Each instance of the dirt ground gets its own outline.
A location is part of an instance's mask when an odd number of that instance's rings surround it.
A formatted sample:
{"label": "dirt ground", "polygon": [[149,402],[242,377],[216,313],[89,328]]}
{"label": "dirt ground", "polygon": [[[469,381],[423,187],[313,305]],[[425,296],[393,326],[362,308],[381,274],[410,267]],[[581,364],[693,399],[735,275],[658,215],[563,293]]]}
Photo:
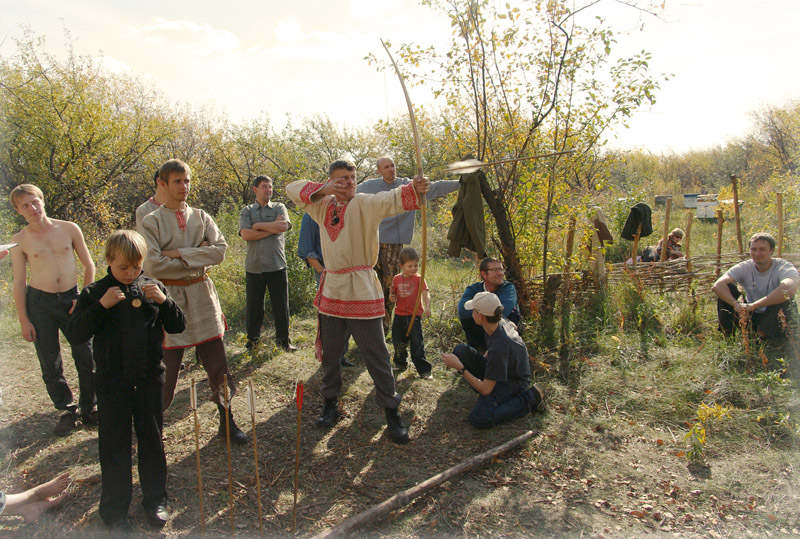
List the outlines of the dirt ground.
{"label": "dirt ground", "polygon": [[[319,364],[314,360],[311,337],[295,339],[301,350],[293,354],[264,349],[254,358],[244,354],[240,340],[231,336],[227,346],[240,391],[233,405],[239,425],[250,434],[252,426],[244,394],[249,382],[257,394],[256,428],[259,478],[257,483],[253,445],[231,448],[231,485],[228,480],[228,458],[225,443],[218,437],[215,405],[205,400],[198,412],[203,513],[199,506],[193,415],[189,406],[189,380],[196,379],[201,400],[208,397],[203,371],[188,356],[175,401],[165,417],[171,519],[161,533],[147,528],[139,505],[141,498],[136,477],[130,520],[139,535],[200,536],[203,517],[207,536],[259,536],[258,488],[260,484],[263,536],[292,536],[298,412],[292,397],[295,379],[307,381],[300,426],[300,455],[295,534],[306,537],[319,533],[442,471],[534,428],[538,433],[531,441],[413,500],[410,504],[360,529],[358,534],[373,537],[495,536],[570,537],[624,537],[660,535],[695,537],[800,536],[800,457],[795,440],[780,444],[732,427],[709,433],[705,466],[690,468],[685,457],[687,425],[674,419],[687,414],[674,393],[715,391],[715,381],[710,374],[674,387],[659,378],[669,370],[664,364],[686,352],[679,348],[656,351],[645,366],[616,375],[602,357],[587,365],[581,386],[568,388],[542,370],[535,375],[549,385],[549,410],[484,432],[473,429],[464,421],[476,397],[460,379],[436,361],[433,380],[422,380],[411,370],[398,376],[398,390],[404,397],[401,412],[410,425],[411,443],[405,447],[392,444],[384,433],[384,413],[375,405],[371,380],[356,352],[356,367],[344,370],[343,419],[328,432],[313,424],[321,408]],[[66,501],[31,525],[13,517],[0,517],[0,537],[106,536],[97,512],[101,483],[95,430],[83,427],[60,439],[51,432],[56,418],[44,389],[33,346],[6,331],[0,365],[4,404],[0,425],[0,489],[14,493],[68,469],[75,479]],[[758,405],[800,407],[795,393],[769,389]],[[309,321],[294,322],[296,335],[313,335]],[[68,352],[64,361],[70,382],[77,380]],[[233,519],[229,511],[229,488],[233,496]],[[437,350],[429,350],[429,357],[438,358]]]}

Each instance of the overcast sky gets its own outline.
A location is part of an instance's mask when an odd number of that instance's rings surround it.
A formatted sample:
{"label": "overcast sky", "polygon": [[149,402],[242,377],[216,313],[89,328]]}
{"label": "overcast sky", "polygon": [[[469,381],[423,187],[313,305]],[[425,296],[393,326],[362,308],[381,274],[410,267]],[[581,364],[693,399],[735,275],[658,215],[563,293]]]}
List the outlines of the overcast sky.
{"label": "overcast sky", "polygon": [[[395,74],[379,72],[363,59],[368,53],[384,56],[379,39],[424,45],[446,43],[450,32],[449,22],[413,0],[296,0],[292,2],[269,0],[214,2],[206,0],[123,1],[119,0],[0,0],[0,53],[7,56],[13,51],[12,39],[21,35],[20,25],[29,25],[37,35],[45,36],[52,53],[64,52],[63,28],[69,29],[78,54],[101,55],[110,70],[129,72],[156,85],[168,99],[207,107],[238,121],[266,113],[280,126],[288,113],[294,120],[321,112],[344,126],[369,124],[406,111]],[[746,134],[751,127],[750,113],[766,105],[779,105],[800,96],[800,72],[797,67],[800,0],[667,0],[660,19],[642,18],[628,10],[623,13],[609,0],[594,11],[614,22],[622,52],[646,50],[652,53],[651,72],[673,74],[657,93],[657,104],[641,111],[629,123],[631,129],[615,131],[614,147],[633,147],[662,152],[707,148]],[[432,104],[432,98],[424,86],[411,89],[414,104]]]}

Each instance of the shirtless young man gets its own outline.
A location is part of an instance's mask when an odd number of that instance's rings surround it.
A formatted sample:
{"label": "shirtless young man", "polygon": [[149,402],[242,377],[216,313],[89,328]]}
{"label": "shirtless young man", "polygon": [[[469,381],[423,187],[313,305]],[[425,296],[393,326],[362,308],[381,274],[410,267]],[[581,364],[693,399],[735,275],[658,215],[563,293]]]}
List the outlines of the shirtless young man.
{"label": "shirtless young man", "polygon": [[[9,197],[12,207],[29,223],[11,239],[19,245],[12,252],[13,274],[13,293],[23,338],[34,343],[47,390],[56,409],[63,410],[54,432],[61,436],[68,434],[75,426],[78,405],[73,400],[73,395],[64,376],[58,331],[64,331],[68,317],[74,307],[78,294],[75,253],[84,267],[83,284],[94,282],[95,268],[81,230],[75,223],[50,218],[46,215],[42,191],[34,185],[22,184],[12,190]],[[94,365],[90,342],[70,343],[79,379],[81,416],[84,424],[97,424],[93,409],[95,404]],[[26,266],[30,268],[30,279],[28,279]]]}

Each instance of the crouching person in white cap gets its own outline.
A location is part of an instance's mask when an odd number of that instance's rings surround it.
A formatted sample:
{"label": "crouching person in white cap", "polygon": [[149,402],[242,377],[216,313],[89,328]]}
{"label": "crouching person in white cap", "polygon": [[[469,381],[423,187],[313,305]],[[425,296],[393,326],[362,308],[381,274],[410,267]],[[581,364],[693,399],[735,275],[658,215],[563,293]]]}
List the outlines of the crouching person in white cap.
{"label": "crouching person in white cap", "polygon": [[475,428],[489,428],[506,421],[523,417],[534,411],[542,411],[544,407],[544,391],[537,383],[529,389],[531,375],[529,357],[526,346],[512,324],[502,317],[503,307],[498,297],[490,292],[480,292],[465,304],[465,308],[472,311],[473,320],[482,328],[486,335],[486,354],[482,355],[475,349],[465,344],[457,345],[452,354],[446,353],[440,354],[445,366],[456,370],[480,396],[467,419]]}

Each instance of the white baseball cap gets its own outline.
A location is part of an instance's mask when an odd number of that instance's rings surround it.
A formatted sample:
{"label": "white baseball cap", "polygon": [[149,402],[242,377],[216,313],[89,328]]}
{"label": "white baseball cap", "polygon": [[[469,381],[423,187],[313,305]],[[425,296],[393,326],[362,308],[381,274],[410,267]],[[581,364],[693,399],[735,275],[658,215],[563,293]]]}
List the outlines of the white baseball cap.
{"label": "white baseball cap", "polygon": [[503,307],[498,297],[493,293],[485,291],[478,293],[470,300],[465,303],[465,309],[470,310],[476,310],[481,314],[485,316],[494,316],[498,307]]}

